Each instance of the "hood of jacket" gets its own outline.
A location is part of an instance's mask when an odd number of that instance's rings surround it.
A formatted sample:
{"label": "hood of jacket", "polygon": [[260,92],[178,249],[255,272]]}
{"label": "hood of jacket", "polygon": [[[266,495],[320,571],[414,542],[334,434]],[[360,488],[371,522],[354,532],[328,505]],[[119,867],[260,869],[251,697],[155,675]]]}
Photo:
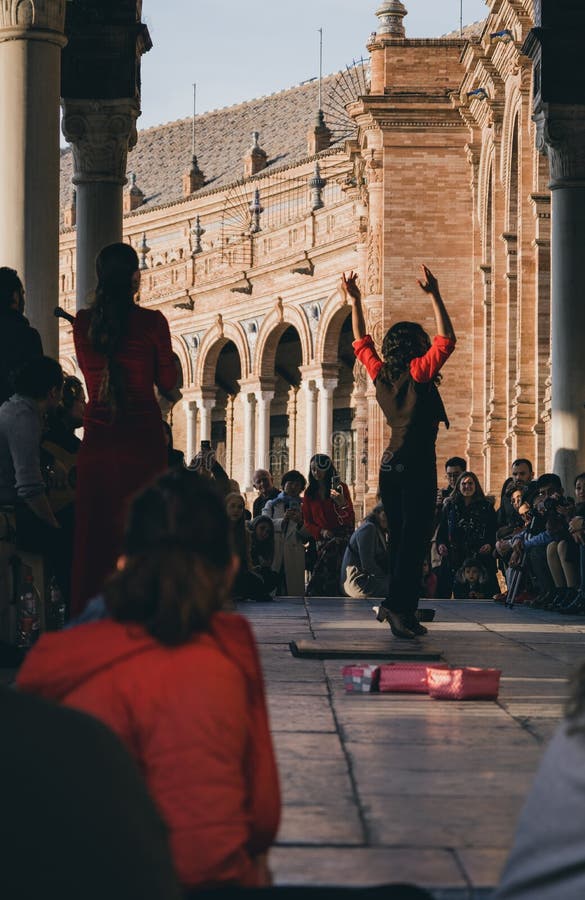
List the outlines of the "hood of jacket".
{"label": "hood of jacket", "polygon": [[[172,647],[165,646],[146,632],[141,625],[133,623],[120,623],[107,619],[101,621],[80,625],[64,631],[44,634],[28,654],[17,676],[17,688],[59,703],[84,683],[106,670],[118,665],[138,654],[179,652],[199,641],[201,634],[195,634],[188,643]],[[258,672],[254,641],[248,622],[237,614],[218,612],[212,618],[208,632],[217,644],[219,649],[239,667],[248,679]]]}

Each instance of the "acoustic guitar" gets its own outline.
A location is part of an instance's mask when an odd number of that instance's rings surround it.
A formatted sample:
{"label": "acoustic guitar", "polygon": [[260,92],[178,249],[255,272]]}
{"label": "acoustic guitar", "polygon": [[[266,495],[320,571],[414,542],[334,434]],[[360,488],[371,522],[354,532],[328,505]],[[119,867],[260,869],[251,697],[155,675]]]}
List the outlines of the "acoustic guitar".
{"label": "acoustic guitar", "polygon": [[48,453],[54,460],[58,461],[65,470],[66,474],[65,484],[61,487],[55,487],[47,484],[47,494],[50,506],[54,514],[57,514],[75,500],[77,454],[69,453],[60,446],[50,441],[44,441],[41,445],[42,450]]}

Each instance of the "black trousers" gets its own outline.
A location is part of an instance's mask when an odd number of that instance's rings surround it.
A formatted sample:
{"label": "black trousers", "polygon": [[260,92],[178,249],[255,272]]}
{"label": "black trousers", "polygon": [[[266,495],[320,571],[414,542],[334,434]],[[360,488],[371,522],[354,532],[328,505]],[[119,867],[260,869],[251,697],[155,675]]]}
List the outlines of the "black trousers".
{"label": "black trousers", "polygon": [[389,581],[388,596],[383,605],[395,612],[411,616],[416,611],[420,594],[423,564],[428,555],[433,529],[437,487],[436,464],[434,454],[421,459],[401,459],[397,453],[388,464],[384,464],[380,470],[380,496],[388,519],[389,535]]}
{"label": "black trousers", "polygon": [[59,517],[60,529],[53,528],[40,519],[25,503],[16,505],[16,539],[18,549],[43,555],[48,571],[48,577],[54,576],[61,590],[64,599],[68,607],[69,602],[73,547],[73,511],[71,507],[63,511]]}

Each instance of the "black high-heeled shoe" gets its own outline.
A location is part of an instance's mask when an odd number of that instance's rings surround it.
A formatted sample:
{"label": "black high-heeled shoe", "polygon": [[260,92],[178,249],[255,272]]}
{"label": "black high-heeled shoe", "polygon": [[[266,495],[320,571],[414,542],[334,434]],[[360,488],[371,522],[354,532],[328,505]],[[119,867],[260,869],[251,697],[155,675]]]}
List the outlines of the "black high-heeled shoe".
{"label": "black high-heeled shoe", "polygon": [[393,635],[398,638],[407,640],[411,640],[415,639],[417,635],[414,630],[407,625],[407,620],[405,615],[400,613],[395,612],[383,606],[380,606],[376,617],[378,621],[382,623],[387,622],[389,625]]}

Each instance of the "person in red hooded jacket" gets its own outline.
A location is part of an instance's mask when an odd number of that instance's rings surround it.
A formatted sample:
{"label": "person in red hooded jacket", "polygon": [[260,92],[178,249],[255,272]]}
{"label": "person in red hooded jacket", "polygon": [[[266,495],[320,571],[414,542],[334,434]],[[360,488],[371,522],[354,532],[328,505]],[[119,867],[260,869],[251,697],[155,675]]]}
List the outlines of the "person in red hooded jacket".
{"label": "person in red hooded jacket", "polygon": [[109,617],[43,636],[30,652],[18,676],[18,688],[93,714],[117,733],[139,765],[152,796],[169,829],[172,854],[181,883],[187,888],[233,886],[258,887],[270,883],[266,854],[276,836],[280,813],[279,785],[266,708],[263,679],[256,646],[248,622],[238,614],[221,611],[229,595],[237,564],[230,544],[227,518],[222,498],[208,481],[184,469],[167,473],[135,499],[131,509],[120,570],[105,586],[104,601]]}

